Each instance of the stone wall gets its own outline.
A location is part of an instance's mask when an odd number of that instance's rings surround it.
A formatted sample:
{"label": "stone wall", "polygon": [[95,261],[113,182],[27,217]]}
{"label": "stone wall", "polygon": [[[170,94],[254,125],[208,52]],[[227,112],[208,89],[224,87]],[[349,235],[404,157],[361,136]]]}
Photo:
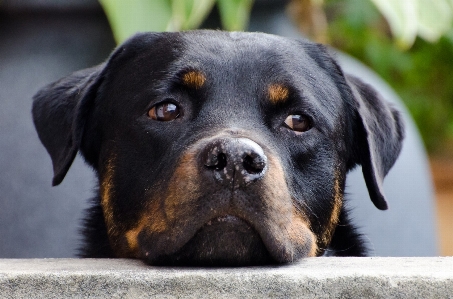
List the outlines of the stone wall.
{"label": "stone wall", "polygon": [[170,268],[146,266],[141,261],[118,259],[114,260],[104,259],[6,259],[0,260],[0,298],[171,298],[335,298],[453,298],[453,258],[374,258],[314,258],[306,259],[294,264],[282,266],[231,268]]}

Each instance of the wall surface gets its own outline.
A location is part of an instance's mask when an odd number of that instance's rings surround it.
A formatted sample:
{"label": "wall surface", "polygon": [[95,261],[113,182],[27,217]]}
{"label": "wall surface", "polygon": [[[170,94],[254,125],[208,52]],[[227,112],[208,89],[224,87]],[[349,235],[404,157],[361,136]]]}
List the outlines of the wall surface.
{"label": "wall surface", "polygon": [[0,13],[0,180],[0,258],[61,258],[74,257],[80,242],[79,229],[84,210],[89,206],[88,199],[93,196],[95,186],[94,175],[78,156],[65,180],[60,186],[53,188],[51,184],[52,175],[52,165],[48,154],[39,140],[31,118],[32,97],[39,89],[52,82],[75,71],[101,63],[115,46],[107,21],[98,12],[82,14],[3,14]]}
{"label": "wall surface", "polygon": [[136,260],[80,259],[0,259],[0,298],[170,298],[412,298],[453,298],[453,258],[374,258],[310,258],[287,266],[234,268],[213,268],[207,269],[150,267]]}

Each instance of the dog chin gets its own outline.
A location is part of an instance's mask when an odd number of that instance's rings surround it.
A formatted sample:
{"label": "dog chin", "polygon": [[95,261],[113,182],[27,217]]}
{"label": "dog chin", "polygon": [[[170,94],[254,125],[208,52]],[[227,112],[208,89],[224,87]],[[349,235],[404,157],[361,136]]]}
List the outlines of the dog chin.
{"label": "dog chin", "polygon": [[202,266],[206,267],[213,266],[242,266],[267,265],[276,263],[269,253],[259,234],[255,230],[252,226],[245,221],[235,216],[226,215],[212,219],[202,226],[192,238],[180,249],[176,253],[165,256],[161,256],[153,260],[144,260],[149,264],[157,266]]}

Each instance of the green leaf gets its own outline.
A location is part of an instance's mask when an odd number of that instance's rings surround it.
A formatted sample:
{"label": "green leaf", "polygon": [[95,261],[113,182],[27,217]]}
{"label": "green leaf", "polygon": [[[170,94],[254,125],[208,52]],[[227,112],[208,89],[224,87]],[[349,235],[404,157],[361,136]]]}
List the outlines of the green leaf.
{"label": "green leaf", "polygon": [[449,3],[450,0],[418,0],[419,23],[418,30],[421,37],[430,42],[435,42],[444,34],[448,31],[452,24],[453,10],[452,3]]}
{"label": "green leaf", "polygon": [[436,41],[451,28],[453,19],[453,0],[371,0],[381,12],[388,22],[392,32],[396,39],[399,46],[405,49],[410,48],[418,35],[431,43]]}
{"label": "green leaf", "polygon": [[390,27],[393,34],[397,40],[398,45],[403,48],[407,48],[411,46],[415,40],[418,30],[418,13],[417,8],[418,0],[371,0],[385,17]]}
{"label": "green leaf", "polygon": [[446,39],[450,44],[451,47],[453,47],[453,28],[451,28],[445,35]]}
{"label": "green leaf", "polygon": [[167,31],[188,30],[198,28],[207,16],[212,9],[212,8],[216,0],[171,0],[172,14],[171,21],[167,27]]}
{"label": "green leaf", "polygon": [[121,0],[99,0],[105,11],[113,32],[116,42],[120,43],[137,32],[150,31],[165,31],[167,28],[171,18],[171,5],[170,0],[131,0],[127,1]]}
{"label": "green leaf", "polygon": [[253,4],[253,0],[217,0],[221,19],[224,29],[231,31],[238,31],[245,30],[248,24],[251,9]]}

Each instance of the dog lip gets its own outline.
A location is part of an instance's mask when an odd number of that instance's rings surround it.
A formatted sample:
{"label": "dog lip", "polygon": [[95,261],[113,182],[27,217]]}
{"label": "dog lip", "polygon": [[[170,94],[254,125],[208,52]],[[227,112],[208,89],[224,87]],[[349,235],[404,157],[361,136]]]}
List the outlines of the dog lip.
{"label": "dog lip", "polygon": [[216,217],[210,220],[205,224],[208,225],[212,225],[216,223],[230,223],[245,222],[245,221],[238,217],[233,215],[227,215],[229,214],[217,217]]}
{"label": "dog lip", "polygon": [[269,264],[274,262],[261,236],[250,222],[238,216],[227,214],[220,215],[218,214],[197,228],[194,234],[185,234],[184,243],[180,242],[171,248],[167,247],[165,251],[161,252],[157,252],[151,248],[144,249],[141,256],[145,262],[151,265],[180,265],[184,266],[191,265],[205,265],[210,266],[219,264],[220,265],[239,265],[260,265]]}

